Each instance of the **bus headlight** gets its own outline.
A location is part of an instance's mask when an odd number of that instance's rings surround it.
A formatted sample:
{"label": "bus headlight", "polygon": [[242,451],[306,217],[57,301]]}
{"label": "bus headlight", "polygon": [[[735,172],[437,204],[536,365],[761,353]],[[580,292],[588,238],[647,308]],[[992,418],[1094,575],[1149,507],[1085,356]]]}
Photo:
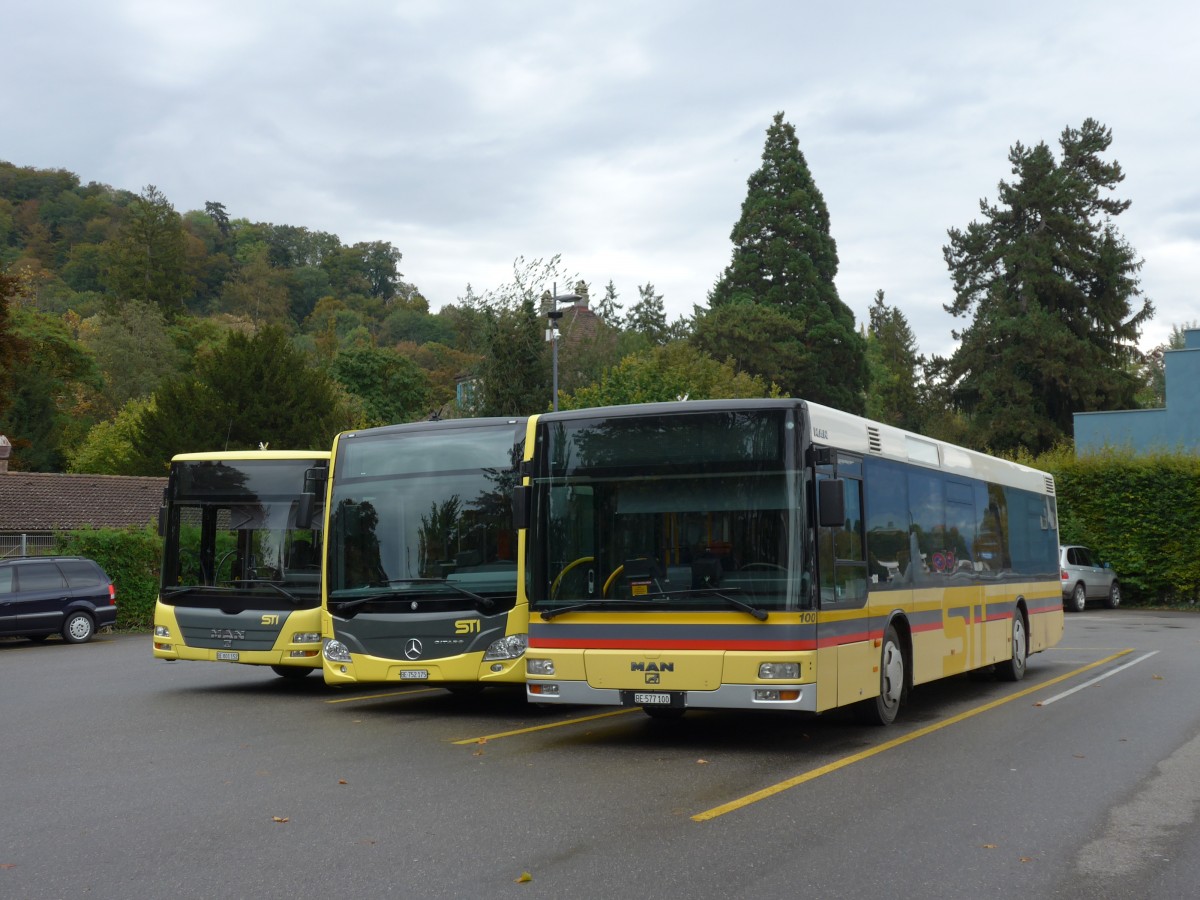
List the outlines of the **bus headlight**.
{"label": "bus headlight", "polygon": [[800,676],[800,664],[795,662],[782,663],[778,662],[765,662],[760,664],[758,678],[766,680],[798,680]]}
{"label": "bus headlight", "polygon": [[525,653],[528,643],[527,634],[515,634],[506,636],[495,641],[490,644],[484,656],[485,661],[493,660],[516,659],[520,657]]}
{"label": "bus headlight", "polygon": [[331,662],[348,663],[352,661],[348,648],[341,642],[335,639],[330,639],[324,642],[324,657]]}
{"label": "bus headlight", "polygon": [[154,629],[154,637],[165,638],[170,638],[171,636],[169,628],[164,625],[156,625]]}
{"label": "bus headlight", "polygon": [[321,637],[320,633],[311,632],[306,633],[294,633],[292,639],[292,643],[301,644],[320,643]]}
{"label": "bus headlight", "polygon": [[553,676],[555,673],[554,663],[552,659],[526,658],[526,671],[528,675],[545,676]]}

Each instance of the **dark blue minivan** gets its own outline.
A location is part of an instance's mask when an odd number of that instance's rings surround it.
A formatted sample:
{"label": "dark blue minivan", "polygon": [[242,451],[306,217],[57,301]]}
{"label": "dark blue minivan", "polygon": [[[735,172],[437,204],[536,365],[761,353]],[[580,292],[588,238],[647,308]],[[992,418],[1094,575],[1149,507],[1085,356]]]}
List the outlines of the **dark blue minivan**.
{"label": "dark blue minivan", "polygon": [[82,643],[90,640],[98,628],[115,624],[117,611],[114,586],[100,565],[93,560],[81,557],[52,556],[0,559],[0,636],[22,636],[39,641],[53,634],[60,634],[67,643]]}

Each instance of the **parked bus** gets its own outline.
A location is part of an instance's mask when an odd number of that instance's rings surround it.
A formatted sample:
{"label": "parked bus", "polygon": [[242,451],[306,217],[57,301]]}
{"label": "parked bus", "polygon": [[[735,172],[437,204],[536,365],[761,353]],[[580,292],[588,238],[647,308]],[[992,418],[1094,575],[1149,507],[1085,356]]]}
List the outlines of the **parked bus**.
{"label": "parked bus", "polygon": [[800,400],[738,400],[648,404],[545,414],[532,430],[531,484],[521,490],[529,510],[527,696],[534,702],[642,707],[650,716],[673,717],[692,707],[824,711],[854,704],[864,720],[888,725],[912,686],[990,666],[1001,679],[1021,679],[1029,655],[1058,643],[1063,629],[1054,480],[1042,472]]}
{"label": "parked bus", "polygon": [[303,678],[320,667],[320,597],[323,506],[329,451],[262,451],[186,453],[173,458],[160,516],[160,532],[164,538],[162,580],[154,618],[153,653],[160,659],[217,661],[267,666],[284,678]]}
{"label": "parked bus", "polygon": [[517,578],[521,544],[514,524],[512,504],[527,424],[524,418],[478,418],[395,425],[344,433],[335,440],[332,455],[322,627],[324,636],[324,678],[330,684],[377,682],[427,683],[470,693],[490,684],[523,682],[527,631],[527,604],[518,601]]}

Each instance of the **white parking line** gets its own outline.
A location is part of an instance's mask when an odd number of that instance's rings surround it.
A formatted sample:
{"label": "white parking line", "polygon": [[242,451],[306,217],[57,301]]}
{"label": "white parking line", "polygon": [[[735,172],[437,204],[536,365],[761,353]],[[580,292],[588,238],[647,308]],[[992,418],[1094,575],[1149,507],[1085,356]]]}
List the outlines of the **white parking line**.
{"label": "white parking line", "polygon": [[1076,686],[1068,690],[1036,703],[1035,706],[1043,707],[1073,694],[1083,689],[1091,686],[1107,678],[1133,666],[1157,654],[1158,651],[1151,651],[1090,680]]}

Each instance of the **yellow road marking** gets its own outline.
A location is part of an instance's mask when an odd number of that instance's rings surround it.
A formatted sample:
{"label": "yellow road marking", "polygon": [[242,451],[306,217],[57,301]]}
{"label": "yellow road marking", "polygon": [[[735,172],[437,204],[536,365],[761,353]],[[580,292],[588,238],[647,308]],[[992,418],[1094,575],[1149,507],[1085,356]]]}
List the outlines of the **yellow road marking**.
{"label": "yellow road marking", "polygon": [[593,721],[638,711],[640,707],[629,707],[617,710],[556,722],[549,723],[472,738],[453,741],[453,745],[468,745],[501,738],[532,733],[553,728]]}
{"label": "yellow road marking", "polygon": [[1128,648],[1057,677],[919,729],[908,734],[810,771],[692,816],[694,822],[704,822],[743,808],[792,788],[892,749],[1015,700],[1026,696],[1113,661],[1132,652],[1134,648]]}
{"label": "yellow road marking", "polygon": [[415,689],[379,694],[363,695],[327,700],[323,702],[333,704],[369,700],[383,699],[401,696],[410,696],[438,692],[442,692],[441,688],[426,688],[422,689]]}

